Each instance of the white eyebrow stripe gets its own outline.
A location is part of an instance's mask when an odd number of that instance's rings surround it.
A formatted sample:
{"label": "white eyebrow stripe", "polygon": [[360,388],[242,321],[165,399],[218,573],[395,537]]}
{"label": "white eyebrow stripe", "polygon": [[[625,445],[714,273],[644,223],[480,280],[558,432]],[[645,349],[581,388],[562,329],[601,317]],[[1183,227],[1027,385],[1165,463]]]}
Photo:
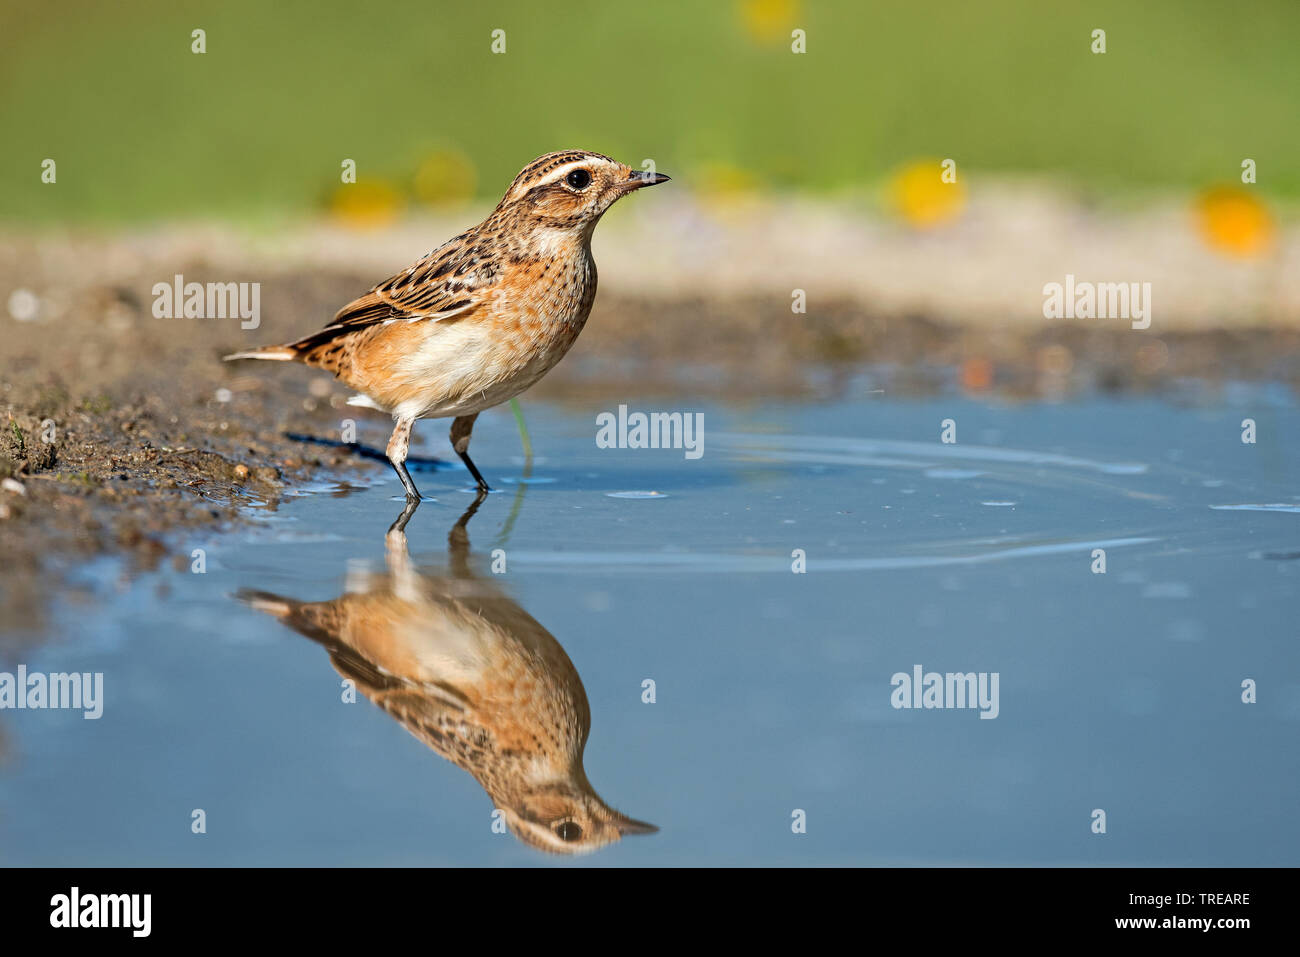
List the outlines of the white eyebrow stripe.
{"label": "white eyebrow stripe", "polygon": [[544,179],[539,180],[532,185],[544,185],[558,181],[575,169],[593,166],[605,162],[593,157],[588,157],[583,159],[569,162],[548,173]]}

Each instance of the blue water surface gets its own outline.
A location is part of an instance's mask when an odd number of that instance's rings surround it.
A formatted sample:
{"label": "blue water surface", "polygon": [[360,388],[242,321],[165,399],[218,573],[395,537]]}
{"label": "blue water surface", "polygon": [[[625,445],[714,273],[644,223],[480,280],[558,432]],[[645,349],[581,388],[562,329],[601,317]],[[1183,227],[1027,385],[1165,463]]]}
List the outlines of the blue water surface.
{"label": "blue water surface", "polygon": [[[680,449],[597,448],[596,406],[525,404],[537,459],[526,469],[508,409],[481,417],[471,451],[495,489],[468,523],[468,571],[552,635],[574,664],[591,707],[585,773],[607,804],[659,827],[577,860],[600,865],[1065,865],[1300,865],[1300,483],[1300,414],[1291,400],[1266,400],[1192,406],[1153,399],[1005,405],[953,398],[907,401],[866,395],[826,404],[674,407],[705,415],[703,456],[691,459]],[[30,670],[104,673],[103,718],[58,711],[0,711],[11,756],[0,768],[0,862],[23,865],[570,865],[493,828],[493,802],[478,783],[364,697],[348,704],[326,648],[233,596],[246,589],[327,602],[387,572],[386,531],[402,510],[397,479],[377,468],[371,486],[341,493],[326,476],[318,489],[256,512],[253,527],[177,541],[179,555],[203,548],[207,569],[133,573],[105,558],[75,574],[95,599],[73,603],[54,591],[51,630],[23,661]],[[447,536],[473,499],[460,464],[414,472],[426,500],[406,525],[406,546],[418,580],[440,584],[453,572]],[[998,716],[981,720],[979,708],[894,708],[892,677],[922,671],[998,674]],[[445,457],[445,423],[423,423],[417,453]],[[1257,443],[1241,442],[1243,417],[1256,419]],[[382,447],[386,429],[376,420],[362,439]],[[630,409],[669,410],[659,399],[629,400]],[[206,833],[192,833],[193,810],[204,810]],[[944,420],[953,420],[956,444],[941,442]],[[1242,702],[1245,681],[1255,682],[1257,702]]]}

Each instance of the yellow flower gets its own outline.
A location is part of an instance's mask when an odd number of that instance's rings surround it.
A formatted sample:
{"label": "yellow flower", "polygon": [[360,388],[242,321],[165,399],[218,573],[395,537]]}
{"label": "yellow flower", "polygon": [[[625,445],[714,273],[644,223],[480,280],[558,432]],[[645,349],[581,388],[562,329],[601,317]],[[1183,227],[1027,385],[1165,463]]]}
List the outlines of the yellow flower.
{"label": "yellow flower", "polygon": [[937,159],[919,159],[909,163],[894,174],[889,184],[888,194],[891,207],[907,223],[917,228],[929,228],[952,221],[959,217],[965,206],[966,192],[962,182],[944,182],[942,161]]}
{"label": "yellow flower", "polygon": [[1197,221],[1202,237],[1211,248],[1226,255],[1245,258],[1260,254],[1272,245],[1275,229],[1273,218],[1266,207],[1250,189],[1233,185],[1222,185],[1205,189],[1198,198],[1196,205]]}
{"label": "yellow flower", "polygon": [[738,6],[741,20],[751,39],[761,43],[773,43],[789,37],[799,11],[799,0],[739,0]]}
{"label": "yellow flower", "polygon": [[431,153],[421,162],[416,171],[413,183],[414,194],[420,202],[433,206],[452,206],[461,204],[473,198],[477,184],[477,173],[471,160],[462,152],[452,149],[442,149]]}
{"label": "yellow flower", "polygon": [[691,178],[693,187],[704,206],[716,213],[733,212],[751,207],[759,192],[759,181],[752,171],[722,162],[705,163],[696,168]]}
{"label": "yellow flower", "polygon": [[355,228],[379,228],[394,221],[402,209],[403,202],[399,191],[385,180],[365,179],[353,184],[342,184],[335,188],[330,201],[330,207],[333,214],[344,223]]}

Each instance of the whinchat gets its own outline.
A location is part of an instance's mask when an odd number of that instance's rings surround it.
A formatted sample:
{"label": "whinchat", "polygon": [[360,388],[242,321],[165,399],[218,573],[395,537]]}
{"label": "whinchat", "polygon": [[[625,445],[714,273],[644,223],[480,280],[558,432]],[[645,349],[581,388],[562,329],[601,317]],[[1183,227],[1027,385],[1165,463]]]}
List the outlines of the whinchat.
{"label": "whinchat", "polygon": [[305,602],[261,591],[242,590],[237,597],[327,648],[336,670],[428,747],[471,774],[487,792],[513,834],[528,845],[557,854],[585,854],[633,835],[654,833],[657,827],[631,818],[606,804],[588,781],[583,758],[592,716],[579,673],[558,641],[510,597],[470,569],[467,523],[485,496],[482,492],[449,534],[449,569],[445,574],[422,573],[412,564],[403,528],[418,503],[412,500],[387,535],[387,574],[351,580],[348,593],[331,601]]}
{"label": "whinchat", "polygon": [[611,205],[634,190],[669,180],[666,175],[636,170],[598,153],[574,150],[546,154],[524,167],[495,209],[482,223],[447,242],[343,308],[323,330],[291,343],[241,352],[225,357],[296,361],[328,370],[358,392],[348,403],[391,413],[396,423],[386,452],[410,500],[419,501],[419,494],[405,464],[412,426],[417,419],[453,417],[450,442],[482,491],[489,487],[467,452],[477,414],[514,397],[541,379],[571,348],[589,316],[598,282],[590,245],[594,227]]}

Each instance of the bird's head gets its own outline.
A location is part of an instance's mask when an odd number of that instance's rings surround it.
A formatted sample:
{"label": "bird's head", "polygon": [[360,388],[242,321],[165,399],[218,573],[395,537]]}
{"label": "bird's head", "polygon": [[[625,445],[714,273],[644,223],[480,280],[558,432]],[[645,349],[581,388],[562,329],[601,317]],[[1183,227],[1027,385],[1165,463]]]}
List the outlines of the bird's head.
{"label": "bird's head", "polygon": [[498,207],[498,212],[511,212],[538,227],[589,233],[606,210],[619,199],[635,190],[667,181],[669,177],[658,173],[639,171],[598,153],[574,150],[546,154],[529,164],[519,173]]}
{"label": "bird's head", "polygon": [[651,834],[659,829],[654,825],[632,819],[607,806],[584,779],[576,782],[558,781],[537,785],[518,795],[512,801],[499,803],[511,832],[529,846],[552,853],[570,855],[586,854],[619,840],[626,835]]}

